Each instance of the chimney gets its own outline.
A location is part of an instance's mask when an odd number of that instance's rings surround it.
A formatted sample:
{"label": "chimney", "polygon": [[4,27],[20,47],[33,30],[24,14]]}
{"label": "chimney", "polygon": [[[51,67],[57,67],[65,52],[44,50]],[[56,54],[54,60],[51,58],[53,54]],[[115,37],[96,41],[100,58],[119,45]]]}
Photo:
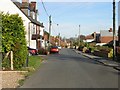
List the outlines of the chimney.
{"label": "chimney", "polygon": [[37,20],[38,9],[37,11],[36,8],[36,2],[34,1],[33,3],[33,0],[30,4],[30,13],[31,11],[30,15],[33,19]]}
{"label": "chimney", "polygon": [[29,16],[29,0],[22,0],[21,10],[27,15]]}
{"label": "chimney", "polygon": [[22,0],[22,3],[29,3],[29,0]]}
{"label": "chimney", "polygon": [[94,38],[96,41],[96,32],[94,32]]}
{"label": "chimney", "polygon": [[34,13],[36,10],[36,2],[31,2],[31,8],[32,6]]}
{"label": "chimney", "polygon": [[35,14],[35,20],[37,20],[38,9],[37,11],[36,9]]}
{"label": "chimney", "polygon": [[110,28],[109,32],[112,32],[112,28]]}

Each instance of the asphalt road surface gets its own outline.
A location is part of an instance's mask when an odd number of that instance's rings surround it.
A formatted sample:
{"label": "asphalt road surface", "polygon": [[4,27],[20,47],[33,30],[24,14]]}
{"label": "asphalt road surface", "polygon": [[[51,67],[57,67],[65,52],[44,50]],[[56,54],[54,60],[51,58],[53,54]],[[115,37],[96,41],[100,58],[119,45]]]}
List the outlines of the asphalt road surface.
{"label": "asphalt road surface", "polygon": [[62,49],[59,54],[52,54],[45,57],[46,59],[42,64],[38,70],[27,79],[26,80],[24,84],[21,88],[118,88],[118,71],[117,71],[110,67],[104,66],[100,64],[99,64],[93,60],[89,59],[88,58],[76,53],[71,49]]}

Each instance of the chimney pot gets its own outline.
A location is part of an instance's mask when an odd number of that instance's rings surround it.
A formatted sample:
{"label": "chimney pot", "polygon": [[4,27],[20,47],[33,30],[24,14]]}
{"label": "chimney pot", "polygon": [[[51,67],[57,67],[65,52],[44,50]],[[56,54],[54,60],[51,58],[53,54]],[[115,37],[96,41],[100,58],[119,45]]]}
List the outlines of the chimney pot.
{"label": "chimney pot", "polygon": [[112,32],[112,28],[110,28],[109,32]]}
{"label": "chimney pot", "polygon": [[29,0],[22,0],[22,3],[26,3],[25,2],[29,3]]}

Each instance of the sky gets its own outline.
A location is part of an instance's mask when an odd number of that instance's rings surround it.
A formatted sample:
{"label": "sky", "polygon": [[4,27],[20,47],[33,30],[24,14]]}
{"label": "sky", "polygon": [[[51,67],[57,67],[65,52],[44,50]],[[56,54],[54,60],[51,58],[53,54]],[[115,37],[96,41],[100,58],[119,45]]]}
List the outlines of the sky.
{"label": "sky", "polygon": [[[79,35],[79,24],[80,26],[80,35],[88,35],[94,32],[100,32],[100,30],[107,30],[112,27],[112,17],[113,19],[112,12],[113,11],[112,4],[113,6],[112,2],[44,2],[44,0],[41,0],[43,1],[46,8],[48,14],[47,15],[40,0],[39,1],[37,0],[37,7],[39,11],[39,18],[40,22],[43,22],[46,31],[50,31],[48,29],[48,15],[52,15],[51,16],[52,18],[52,28],[51,33],[53,36],[57,36],[60,33],[61,36],[66,38],[75,37]],[[118,19],[118,6],[116,2],[116,27],[117,29]]]}

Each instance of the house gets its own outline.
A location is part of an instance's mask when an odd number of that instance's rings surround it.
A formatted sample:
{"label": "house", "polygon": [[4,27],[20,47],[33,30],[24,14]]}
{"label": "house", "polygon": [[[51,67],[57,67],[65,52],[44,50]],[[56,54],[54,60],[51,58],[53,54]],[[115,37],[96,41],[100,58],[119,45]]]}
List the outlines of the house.
{"label": "house", "polygon": [[48,45],[49,37],[49,33],[46,31],[44,31],[44,37],[45,49]]}
{"label": "house", "polygon": [[118,32],[118,41],[120,47],[120,27],[119,25]]}
{"label": "house", "polygon": [[100,34],[95,32],[91,34],[86,36],[85,37],[83,41],[86,42],[90,43],[91,42],[96,42],[96,43],[100,42],[99,37],[100,39]]}
{"label": "house", "polygon": [[[106,44],[112,41],[113,41],[113,31],[111,27],[109,30],[101,30],[100,33],[100,43],[102,43]],[[115,40],[118,40],[118,36],[117,36],[116,37]],[[116,36],[117,35],[117,30],[116,32]]]}
{"label": "house", "polygon": [[118,3],[118,37],[119,47],[120,45],[120,0]]}
{"label": "house", "polygon": [[93,42],[95,40],[93,36],[92,35],[88,35],[84,38],[86,39],[82,41],[86,42],[90,43],[88,42]]}
{"label": "house", "polygon": [[0,3],[0,12],[2,12],[12,14],[20,14],[18,15],[22,18],[25,28],[26,36],[27,46],[31,47],[32,48],[39,49],[40,47],[40,38],[41,40],[40,36],[41,37],[40,35],[41,29],[45,28],[44,27],[42,23],[41,23],[36,19],[38,19],[37,12],[38,14],[38,10],[36,8],[36,2],[33,2],[29,3],[29,0],[22,0],[22,3],[19,2],[15,0],[1,0]]}
{"label": "house", "polygon": [[[95,32],[91,34],[86,36],[85,38],[86,39],[82,41],[87,42],[89,42],[87,43],[94,42],[96,43],[96,45],[100,45],[101,46],[112,42],[113,40],[113,32],[111,27],[109,30],[101,30],[100,33],[97,33]],[[118,36],[117,35],[118,31],[116,31],[115,36],[116,34],[116,40],[115,38],[116,42],[118,40]],[[118,33],[118,35],[119,35],[119,34]]]}

